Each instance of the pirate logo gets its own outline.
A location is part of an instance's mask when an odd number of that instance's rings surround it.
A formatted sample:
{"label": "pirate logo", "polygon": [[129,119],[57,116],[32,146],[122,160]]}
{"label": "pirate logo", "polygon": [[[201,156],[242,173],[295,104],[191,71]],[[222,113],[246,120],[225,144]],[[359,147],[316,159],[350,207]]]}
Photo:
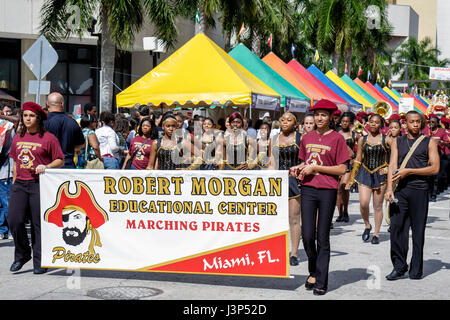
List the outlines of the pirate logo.
{"label": "pirate logo", "polygon": [[317,152],[312,152],[306,162],[308,164],[318,165],[322,165],[323,163],[321,159],[320,154]]}
{"label": "pirate logo", "polygon": [[33,165],[35,158],[31,152],[30,149],[24,148],[24,150],[23,148],[18,156],[18,158],[20,162],[20,168],[29,169],[33,168]]}
{"label": "pirate logo", "polygon": [[60,186],[57,195],[56,201],[54,205],[45,211],[44,220],[48,222],[56,225],[62,229],[62,236],[67,245],[76,246],[81,244],[89,234],[91,237],[89,247],[89,253],[95,254],[94,246],[102,246],[97,229],[109,220],[105,211],[97,203],[92,192],[86,184],[80,181],[75,181],[76,187],[76,193],[71,194],[68,189],[70,181],[67,181]]}

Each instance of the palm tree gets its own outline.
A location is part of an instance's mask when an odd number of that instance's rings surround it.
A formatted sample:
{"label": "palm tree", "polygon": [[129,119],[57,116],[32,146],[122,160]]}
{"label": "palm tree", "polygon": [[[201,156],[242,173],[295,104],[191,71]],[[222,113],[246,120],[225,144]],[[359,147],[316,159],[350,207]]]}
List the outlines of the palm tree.
{"label": "palm tree", "polygon": [[[415,37],[411,37],[394,52],[394,57],[395,61],[392,66],[392,70],[394,74],[399,74],[402,79],[407,80],[411,79],[416,80],[429,80],[429,67],[433,66],[446,67],[450,62],[448,59],[441,60],[437,58],[440,54],[440,50],[434,47],[430,38],[426,37],[419,42]],[[423,82],[419,87],[426,85]]]}
{"label": "palm tree", "polygon": [[[133,46],[135,34],[141,30],[145,18],[155,25],[157,37],[165,41],[167,48],[173,47],[177,37],[174,10],[172,1],[160,0],[116,0],[112,1],[104,0],[46,0],[41,10],[41,16],[40,33],[45,35],[51,41],[57,41],[76,34],[81,39],[87,30],[92,27],[93,20],[99,21],[100,28],[101,54],[101,66],[103,77],[101,85],[101,102],[102,110],[112,110],[112,82],[108,79],[113,79],[115,53],[116,49],[129,50]],[[69,11],[74,7],[79,9],[79,25],[74,29],[68,21],[74,13]]]}
{"label": "palm tree", "polygon": [[317,21],[317,31],[316,39],[318,48],[322,51],[333,57],[333,71],[337,73],[338,69],[338,64],[341,56],[344,56],[347,61],[348,66],[348,70],[351,70],[352,44],[352,40],[365,28],[364,7],[361,1],[355,0],[324,0],[322,1],[317,1],[317,5],[314,17]]}

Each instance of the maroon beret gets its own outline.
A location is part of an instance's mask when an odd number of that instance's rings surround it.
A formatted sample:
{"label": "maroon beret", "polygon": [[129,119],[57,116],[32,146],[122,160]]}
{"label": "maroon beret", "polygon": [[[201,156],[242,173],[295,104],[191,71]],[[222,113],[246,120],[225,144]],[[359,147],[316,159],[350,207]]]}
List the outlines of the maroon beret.
{"label": "maroon beret", "polygon": [[392,114],[390,118],[388,119],[391,120],[401,120],[401,117],[397,114]]}
{"label": "maroon beret", "polygon": [[337,105],[331,101],[326,99],[320,99],[315,105],[309,109],[310,111],[319,110],[317,109],[327,110],[331,112],[332,113],[338,109]]}
{"label": "maroon beret", "polygon": [[362,117],[366,117],[367,115],[368,114],[362,111],[360,112],[359,113],[358,111],[357,116]]}
{"label": "maroon beret", "polygon": [[334,115],[338,115],[339,117],[342,113],[342,111],[338,109],[339,110],[334,111],[333,114]]}
{"label": "maroon beret", "polygon": [[237,111],[233,112],[231,115],[230,113],[229,120],[230,124],[233,120],[237,118],[241,120],[242,122],[243,120],[243,118],[240,112]]}
{"label": "maroon beret", "polygon": [[361,124],[363,121],[363,120],[360,116],[356,116],[356,120],[358,120]]}
{"label": "maroon beret", "polygon": [[22,111],[26,111],[27,110],[31,111],[36,114],[41,114],[43,120],[47,120],[47,115],[43,109],[40,105],[33,102],[25,102],[22,107]]}

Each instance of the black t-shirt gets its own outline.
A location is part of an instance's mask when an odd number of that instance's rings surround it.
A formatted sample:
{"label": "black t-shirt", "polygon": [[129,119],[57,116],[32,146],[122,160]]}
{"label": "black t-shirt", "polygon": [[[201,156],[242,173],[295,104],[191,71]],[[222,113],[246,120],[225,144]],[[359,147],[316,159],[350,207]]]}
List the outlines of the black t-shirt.
{"label": "black t-shirt", "polygon": [[[423,168],[428,166],[429,160],[428,148],[430,140],[430,137],[425,137],[420,143],[416,149],[407,163],[405,168]],[[398,190],[402,188],[407,187],[415,189],[428,190],[429,186],[428,181],[428,176],[410,175],[405,178],[400,180],[397,189]],[[417,139],[408,139],[406,134],[397,138],[398,158],[398,167],[400,167],[404,159],[416,140]]]}
{"label": "black t-shirt", "polygon": [[48,120],[44,121],[45,126],[47,130],[51,133],[55,135],[60,143],[63,153],[65,157],[65,162],[73,162],[74,152],[75,146],[84,144],[85,140],[84,136],[80,127],[75,120],[68,116],[62,112],[52,112],[48,114]]}

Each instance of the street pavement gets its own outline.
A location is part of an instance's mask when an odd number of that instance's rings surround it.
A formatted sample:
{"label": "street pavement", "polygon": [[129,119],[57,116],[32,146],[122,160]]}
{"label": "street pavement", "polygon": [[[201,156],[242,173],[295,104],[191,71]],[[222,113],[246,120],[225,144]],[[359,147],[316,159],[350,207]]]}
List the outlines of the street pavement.
{"label": "street pavement", "polygon": [[[290,268],[291,278],[271,278],[183,274],[81,270],[50,269],[48,273],[41,275],[33,275],[31,260],[18,273],[10,273],[9,268],[13,260],[14,245],[12,240],[0,240],[0,300],[87,300],[110,299],[179,300],[203,301],[208,300],[355,300],[448,300],[450,296],[450,191],[438,196],[438,201],[430,204],[424,251],[424,277],[420,280],[401,279],[396,281],[387,281],[384,277],[392,271],[389,250],[390,246],[388,226],[384,220],[380,234],[380,244],[374,245],[369,242],[364,243],[361,238],[364,227],[359,211],[358,197],[356,193],[351,193],[351,202],[349,207],[350,223],[335,223],[331,233],[331,256],[328,293],[323,296],[314,296],[312,291],[306,291],[304,285],[307,275],[307,258],[301,244],[299,253],[300,265]],[[373,226],[373,212],[371,208],[371,222]],[[409,262],[412,247],[410,240]]]}

